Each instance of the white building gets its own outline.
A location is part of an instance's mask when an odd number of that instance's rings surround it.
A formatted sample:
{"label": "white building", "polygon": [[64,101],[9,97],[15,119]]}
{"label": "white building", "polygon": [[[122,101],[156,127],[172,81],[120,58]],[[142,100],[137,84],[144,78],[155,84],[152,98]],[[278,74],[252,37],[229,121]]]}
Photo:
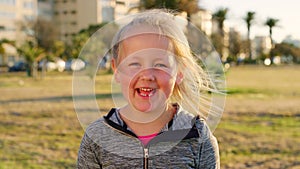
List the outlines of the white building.
{"label": "white building", "polygon": [[256,36],[252,42],[252,48],[254,48],[253,53],[253,58],[256,58],[262,55],[263,54],[268,54],[270,51],[272,46],[270,37],[268,36]]}
{"label": "white building", "polygon": [[209,37],[211,36],[212,32],[212,15],[210,11],[202,9],[201,9],[196,13],[191,15],[191,22],[207,35]]}

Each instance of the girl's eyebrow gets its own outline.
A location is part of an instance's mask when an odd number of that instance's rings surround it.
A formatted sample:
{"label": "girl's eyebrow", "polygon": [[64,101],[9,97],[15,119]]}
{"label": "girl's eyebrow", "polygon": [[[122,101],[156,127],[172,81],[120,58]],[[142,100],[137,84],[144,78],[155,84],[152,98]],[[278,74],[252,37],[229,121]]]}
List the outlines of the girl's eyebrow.
{"label": "girl's eyebrow", "polygon": [[159,57],[157,59],[156,57],[153,61],[155,62],[160,61],[166,61],[168,60],[160,57]]}
{"label": "girl's eyebrow", "polygon": [[[127,58],[127,59],[133,60],[134,59],[134,60],[140,60],[140,57],[138,57],[137,55],[129,55],[129,58]],[[126,59],[126,58],[125,58]]]}

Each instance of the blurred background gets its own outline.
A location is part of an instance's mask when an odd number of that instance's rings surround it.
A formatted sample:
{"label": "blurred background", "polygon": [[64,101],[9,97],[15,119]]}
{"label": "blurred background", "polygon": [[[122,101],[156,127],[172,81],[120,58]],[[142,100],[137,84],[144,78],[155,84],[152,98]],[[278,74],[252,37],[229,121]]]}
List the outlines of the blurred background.
{"label": "blurred background", "polygon": [[[268,0],[239,1],[235,0],[82,0],[0,0],[0,169],[37,168],[75,168],[77,153],[81,138],[84,132],[77,118],[74,108],[72,97],[72,76],[74,71],[80,71],[85,69],[90,62],[79,56],[81,49],[92,34],[108,23],[116,19],[148,9],[157,8],[167,8],[177,11],[180,16],[186,18],[206,35],[220,55],[226,73],[227,89],[227,99],[222,119],[214,133],[219,141],[221,161],[221,168],[300,168],[300,77],[299,73],[300,53],[299,11],[291,0],[283,2],[276,2]],[[97,101],[103,113],[108,111],[112,106],[110,91],[111,74],[108,54],[98,64],[100,76],[95,76],[95,82],[102,85],[95,88]]]}

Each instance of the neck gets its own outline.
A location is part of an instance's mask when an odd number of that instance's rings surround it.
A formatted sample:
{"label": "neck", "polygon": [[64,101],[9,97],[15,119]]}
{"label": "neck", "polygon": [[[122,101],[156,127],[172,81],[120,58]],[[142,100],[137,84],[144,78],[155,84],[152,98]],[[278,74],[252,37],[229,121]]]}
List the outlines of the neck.
{"label": "neck", "polygon": [[[147,114],[150,112],[144,113],[146,112],[131,112],[129,116],[128,110],[129,112],[130,108],[126,107],[127,106],[121,108],[120,111],[120,115],[122,119],[127,125],[135,134],[139,136],[144,135],[148,135],[156,133],[159,133],[165,125],[169,123],[169,122],[173,117],[176,112],[176,108],[171,105],[168,105],[161,113],[157,113],[154,118],[154,116],[151,116]],[[136,116],[135,115],[140,116],[137,118],[148,118],[147,120],[143,119],[142,121],[138,121]]]}
{"label": "neck", "polygon": [[154,110],[149,111],[145,112],[144,112],[137,110],[131,106],[129,105],[123,106],[125,107],[120,108],[120,112],[122,116],[133,122],[138,123],[150,123],[159,120],[167,111],[168,113],[168,106],[166,105],[161,106],[161,107]]}

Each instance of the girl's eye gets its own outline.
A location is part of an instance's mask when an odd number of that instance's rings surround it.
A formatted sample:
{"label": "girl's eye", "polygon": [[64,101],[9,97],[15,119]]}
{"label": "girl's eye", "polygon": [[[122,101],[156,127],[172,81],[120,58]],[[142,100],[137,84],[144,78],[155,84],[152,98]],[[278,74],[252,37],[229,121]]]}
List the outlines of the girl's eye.
{"label": "girl's eye", "polygon": [[135,63],[130,63],[129,66],[132,67],[139,67],[140,65],[141,64],[137,63],[133,62]]}
{"label": "girl's eye", "polygon": [[155,64],[155,67],[166,68],[167,68],[167,65],[159,63],[160,64]]}

